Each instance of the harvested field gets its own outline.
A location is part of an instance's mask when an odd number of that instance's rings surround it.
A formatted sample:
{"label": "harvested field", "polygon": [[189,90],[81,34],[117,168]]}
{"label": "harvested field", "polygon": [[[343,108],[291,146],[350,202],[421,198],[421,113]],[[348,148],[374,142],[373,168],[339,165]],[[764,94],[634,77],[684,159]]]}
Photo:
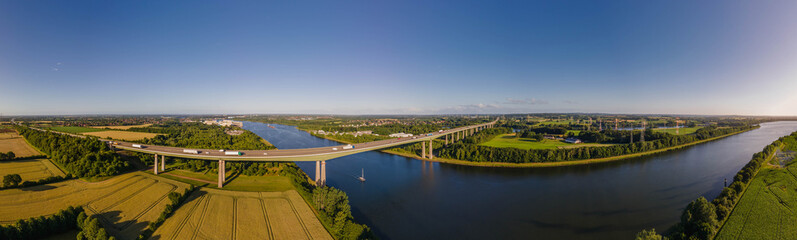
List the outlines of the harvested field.
{"label": "harvested field", "polygon": [[174,191],[182,192],[188,185],[183,183],[150,175],[142,172],[135,172],[118,176],[105,181],[90,183],[80,180],[73,180],[21,189],[10,189],[0,191],[0,199],[4,204],[0,206],[0,224],[9,224],[19,219],[49,215],[69,206],[80,205],[85,207],[87,213],[96,214],[109,232],[119,239],[135,239],[141,231],[145,229],[150,222],[156,221],[169,202],[167,194]]}
{"label": "harvested field", "polygon": [[203,188],[191,196],[188,201],[175,212],[153,235],[152,239],[220,239],[224,238],[243,239],[332,239],[326,230],[309,207],[295,190],[280,192],[238,192]]}
{"label": "harvested field", "polygon": [[25,157],[37,155],[43,155],[40,153],[29,145],[28,145],[26,141],[14,131],[11,131],[6,131],[0,132],[0,152],[4,153],[9,151],[14,152],[16,157]]}
{"label": "harvested field", "polygon": [[83,135],[87,135],[94,136],[102,138],[110,138],[120,140],[126,140],[130,141],[139,140],[146,138],[153,138],[159,134],[152,133],[132,132],[127,131],[107,130],[109,131],[87,132],[83,133]]}
{"label": "harvested field", "polygon": [[64,174],[51,162],[47,159],[28,159],[24,160],[0,161],[0,176],[4,176],[10,174],[19,174],[23,181],[37,181],[37,180],[53,176],[64,176]]}
{"label": "harvested field", "polygon": [[108,129],[123,130],[127,130],[131,128],[141,128],[150,126],[153,124],[140,124],[142,125],[137,125],[119,126],[93,126],[90,128]]}

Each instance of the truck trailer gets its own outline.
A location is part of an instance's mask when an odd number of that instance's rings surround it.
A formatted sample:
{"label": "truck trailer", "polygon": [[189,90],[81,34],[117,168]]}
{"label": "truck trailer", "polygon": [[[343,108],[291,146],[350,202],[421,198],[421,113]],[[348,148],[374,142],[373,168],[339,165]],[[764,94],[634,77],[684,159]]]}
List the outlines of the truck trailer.
{"label": "truck trailer", "polygon": [[184,153],[199,154],[200,152],[200,151],[192,149],[184,149],[183,151]]}
{"label": "truck trailer", "polygon": [[352,145],[347,145],[341,148],[345,149],[344,150],[348,149],[352,149],[355,147]]}
{"label": "truck trailer", "polygon": [[239,156],[243,155],[243,152],[233,151],[229,151],[225,152],[225,155],[235,155]]}
{"label": "truck trailer", "polygon": [[138,144],[133,144],[132,147],[139,148],[144,148],[142,145]]}

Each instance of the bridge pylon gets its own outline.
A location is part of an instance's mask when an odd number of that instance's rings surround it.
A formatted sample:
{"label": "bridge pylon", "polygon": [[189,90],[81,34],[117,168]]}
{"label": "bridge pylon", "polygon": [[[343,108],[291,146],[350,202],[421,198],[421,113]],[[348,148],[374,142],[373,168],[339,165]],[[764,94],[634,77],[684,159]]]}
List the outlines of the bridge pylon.
{"label": "bridge pylon", "polygon": [[157,175],[159,174],[158,169],[158,156],[156,153],[154,156],[154,167],[153,165],[154,174]]}

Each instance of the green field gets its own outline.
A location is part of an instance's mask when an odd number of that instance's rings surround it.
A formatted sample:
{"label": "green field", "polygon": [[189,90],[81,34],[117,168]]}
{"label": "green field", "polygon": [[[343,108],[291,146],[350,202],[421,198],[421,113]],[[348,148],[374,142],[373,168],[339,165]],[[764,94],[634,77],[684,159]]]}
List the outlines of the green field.
{"label": "green field", "polygon": [[53,131],[69,133],[76,134],[82,133],[89,132],[108,131],[106,129],[102,129],[85,127],[64,126],[60,126],[58,127],[49,127],[48,129]]}
{"label": "green field", "polygon": [[761,169],[749,186],[715,239],[797,239],[797,215],[795,211],[797,207],[797,165],[793,161],[785,168],[767,166]]}
{"label": "green field", "polygon": [[484,146],[504,148],[516,148],[525,150],[534,149],[554,149],[563,148],[584,147],[607,146],[611,146],[612,144],[583,143],[581,144],[572,144],[557,140],[544,139],[540,142],[526,138],[517,138],[512,134],[507,134],[498,136],[487,142],[480,144]]}
{"label": "green field", "polygon": [[[679,130],[679,134],[677,135],[682,135],[691,134],[697,131],[701,127],[692,127],[690,128],[680,128]],[[676,135],[676,129],[674,128],[654,128],[653,131],[656,132],[663,132]]]}

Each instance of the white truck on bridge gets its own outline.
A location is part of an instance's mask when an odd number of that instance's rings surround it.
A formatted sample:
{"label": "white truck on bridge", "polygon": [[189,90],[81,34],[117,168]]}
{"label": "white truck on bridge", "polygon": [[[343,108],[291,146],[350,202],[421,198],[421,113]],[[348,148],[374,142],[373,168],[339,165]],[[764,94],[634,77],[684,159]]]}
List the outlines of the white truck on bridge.
{"label": "white truck on bridge", "polygon": [[233,151],[227,151],[226,150],[225,155],[235,155],[239,156],[243,155],[243,152]]}
{"label": "white truck on bridge", "polygon": [[200,152],[200,151],[192,149],[184,149],[183,151],[184,153],[199,154]]}

